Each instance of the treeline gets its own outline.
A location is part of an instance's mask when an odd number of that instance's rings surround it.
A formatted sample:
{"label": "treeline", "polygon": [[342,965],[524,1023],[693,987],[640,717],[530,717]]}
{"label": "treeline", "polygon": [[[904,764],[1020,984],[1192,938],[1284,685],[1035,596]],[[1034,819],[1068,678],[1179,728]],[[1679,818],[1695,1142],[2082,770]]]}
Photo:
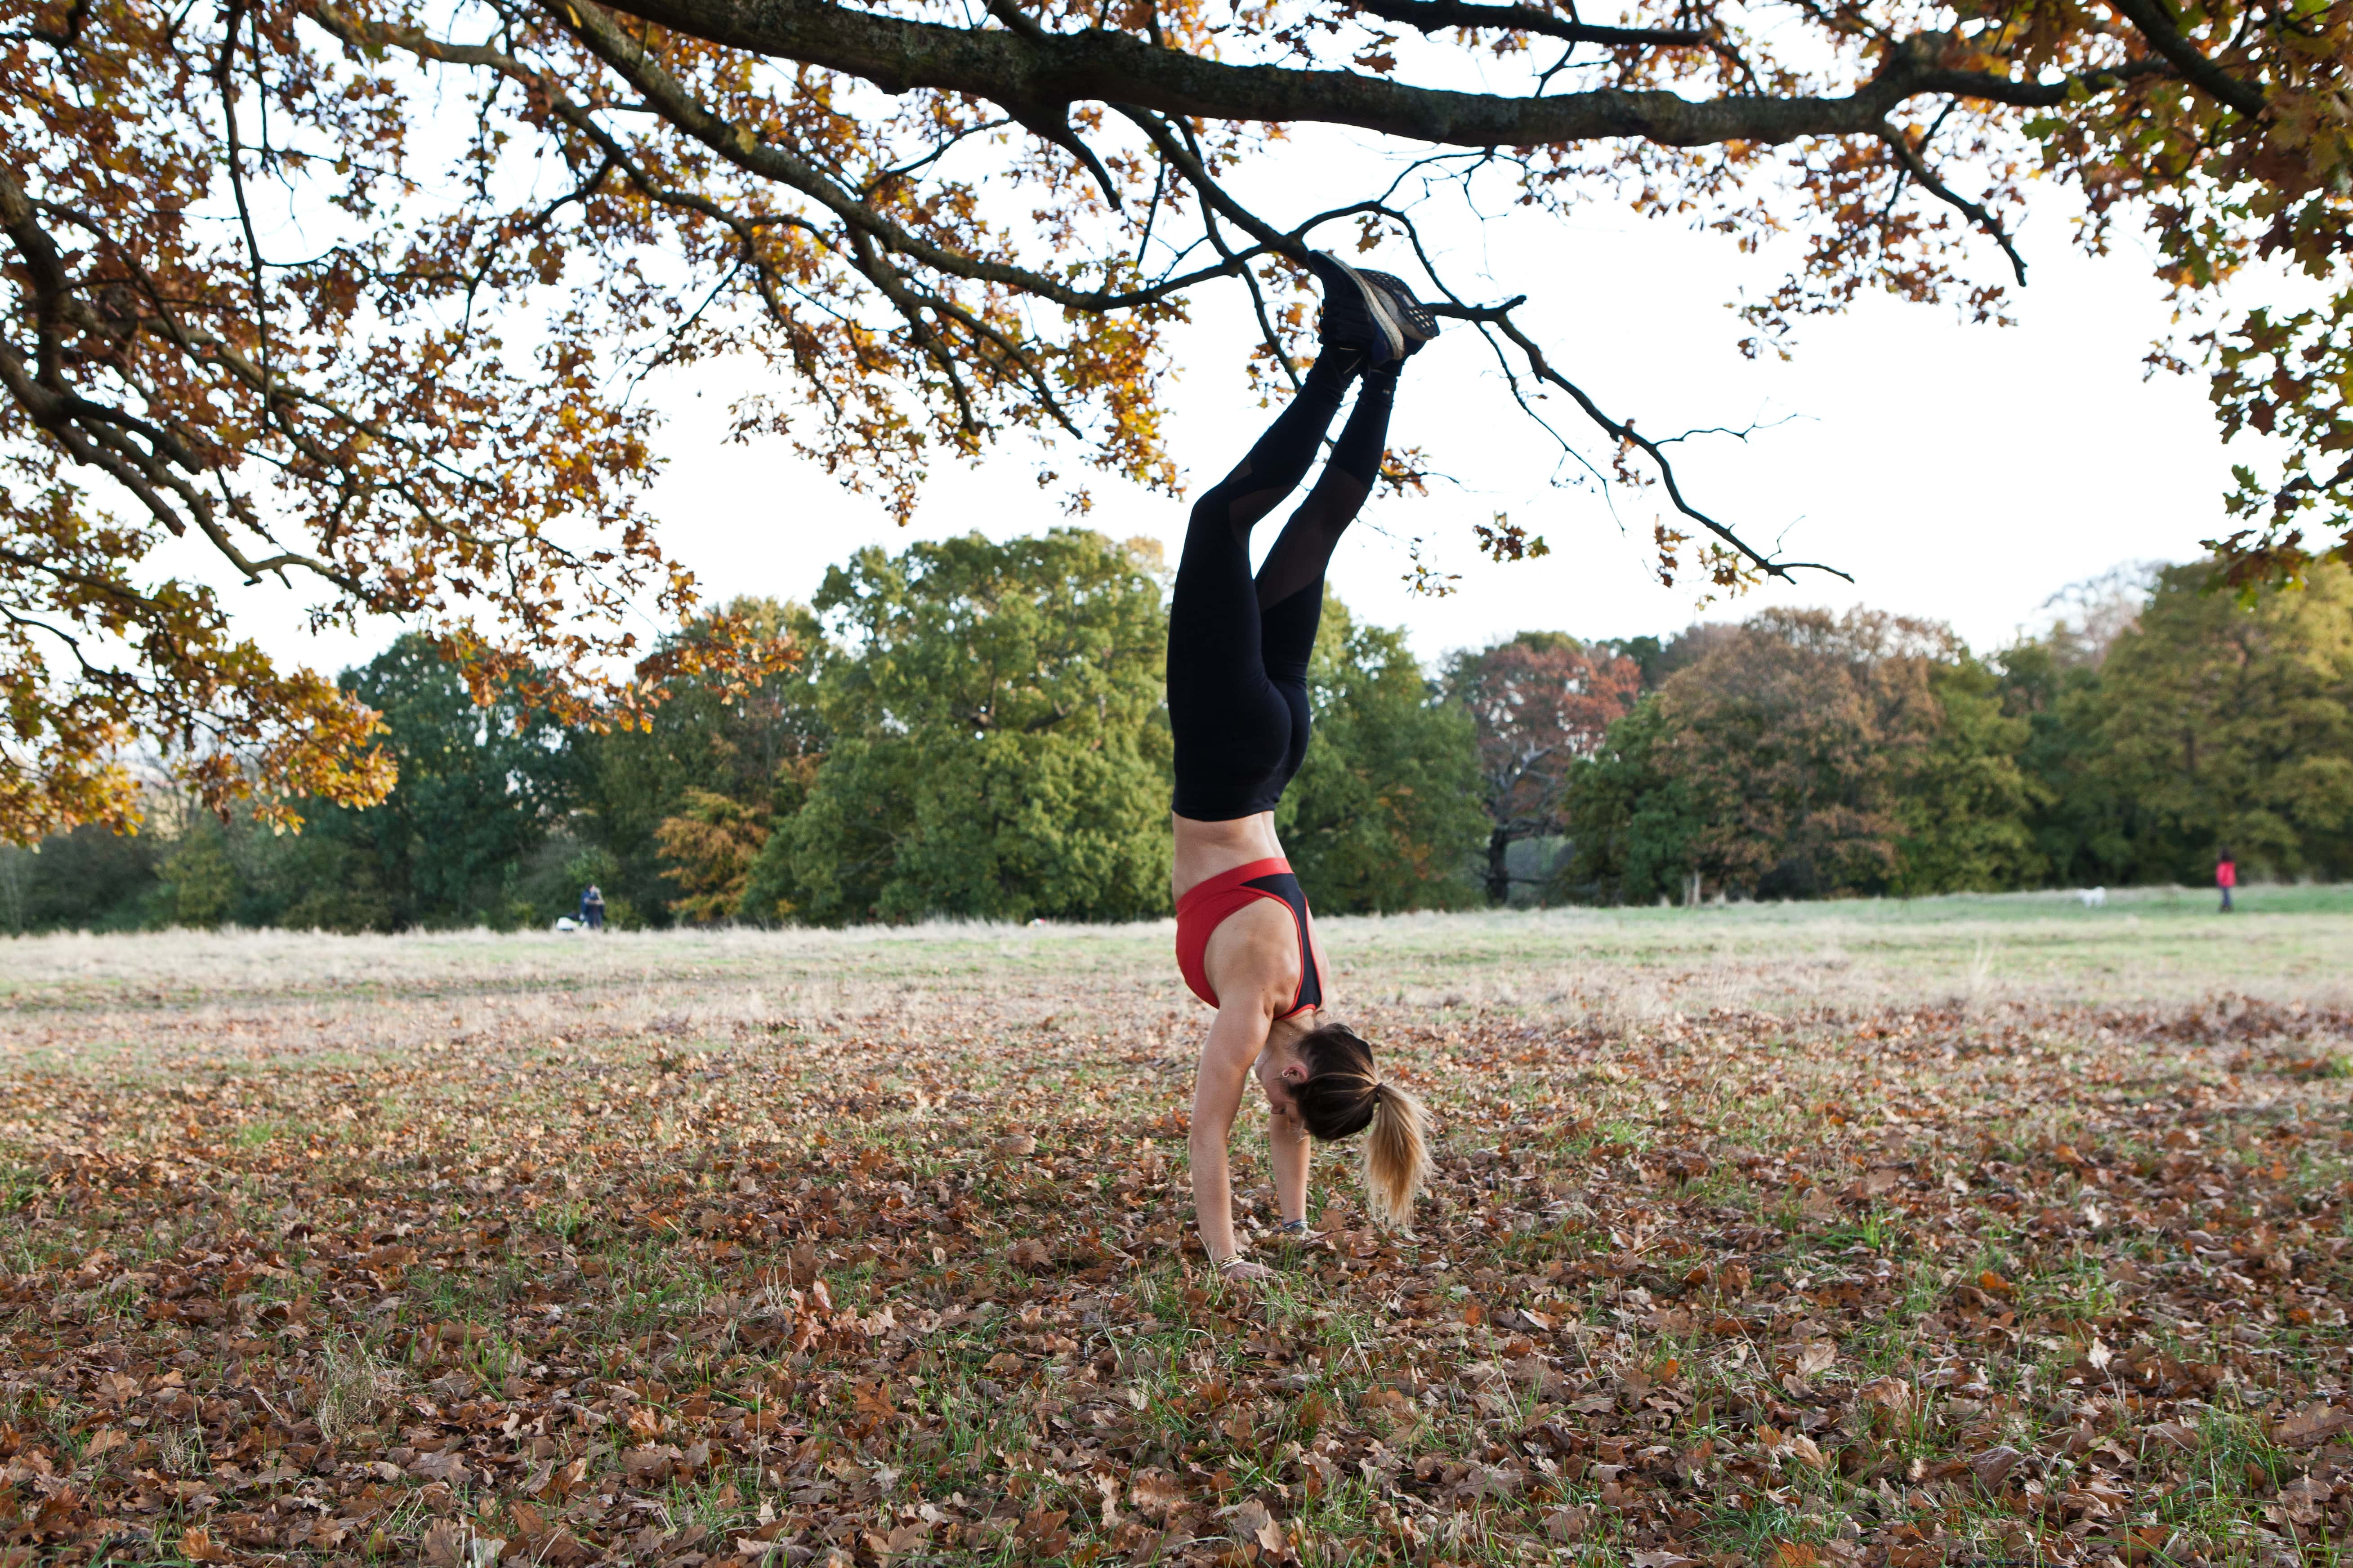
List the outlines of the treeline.
{"label": "treeline", "polygon": [[2208,589],[2209,571],[2200,563],[2154,573],[2144,595],[2113,597],[1981,661],[1943,627],[1871,613],[1766,612],[1742,626],[1697,627],[1666,648],[1645,694],[1566,775],[1560,825],[1567,848],[1549,884],[1554,895],[1583,901],[1635,902],[1701,893],[1767,899],[2209,881],[2219,852],[2232,850],[2244,874],[2335,880],[2353,873],[2353,574],[2336,567],[2248,605]]}
{"label": "treeline", "polygon": [[[2337,569],[2242,606],[2190,566],[2166,570],[1984,658],[1940,626],[1870,612],[1781,611],[1616,644],[1534,633],[1422,669],[1397,630],[1362,625],[1331,604],[1311,670],[1316,737],[1278,824],[1317,906],[1335,914],[1515,902],[1803,898],[2204,879],[2225,846],[2249,873],[2334,879],[2353,875],[2353,575]],[[597,882],[613,924],[897,921],[933,916],[1117,921],[1167,913],[1169,738],[1161,698],[1166,574],[1156,545],[1068,530],[998,544],[974,537],[860,553],[831,572],[807,606],[744,599],[729,607],[793,637],[806,655],[795,670],[733,698],[682,685],[642,731],[567,731],[503,702],[477,708],[453,670],[409,639],[342,679],[382,714],[401,781],[384,805],[362,812],[315,804],[300,836],[159,809],[156,830],[122,839],[87,829],[0,857],[0,920],[11,930],[236,924],[355,930],[545,924]]]}

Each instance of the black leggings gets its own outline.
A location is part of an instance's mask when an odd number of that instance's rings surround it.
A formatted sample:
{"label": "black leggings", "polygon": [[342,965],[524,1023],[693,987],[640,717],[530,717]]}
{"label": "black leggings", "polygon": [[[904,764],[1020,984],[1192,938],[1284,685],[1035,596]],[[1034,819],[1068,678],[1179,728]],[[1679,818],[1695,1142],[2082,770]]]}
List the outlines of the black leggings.
{"label": "black leggings", "polygon": [[1250,532],[1302,482],[1361,359],[1328,349],[1311,370],[1302,389],[1234,470],[1200,498],[1192,510],[1171,605],[1166,681],[1175,753],[1175,813],[1198,820],[1228,820],[1271,811],[1304,757],[1311,728],[1306,673],[1320,618],[1326,563],[1377,477],[1397,379],[1397,363],[1364,373],[1356,405],[1322,475],[1285,527],[1254,580],[1250,568]]}

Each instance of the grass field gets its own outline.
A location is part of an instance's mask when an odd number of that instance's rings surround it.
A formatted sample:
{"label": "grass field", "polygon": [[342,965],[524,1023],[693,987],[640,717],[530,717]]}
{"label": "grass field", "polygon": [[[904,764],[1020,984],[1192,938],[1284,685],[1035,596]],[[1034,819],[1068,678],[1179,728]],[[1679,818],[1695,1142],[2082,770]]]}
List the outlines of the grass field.
{"label": "grass field", "polygon": [[1244,1229],[1283,1281],[1256,1295],[1219,1287],[1189,1239],[1183,1112],[1203,1012],[1176,984],[1167,926],[370,938],[242,933],[21,939],[0,947],[0,1562],[804,1564],[950,1563],[1588,1563],[1663,1568],[2335,1563],[2346,1536],[2353,1439],[2347,1320],[2353,896],[2339,889],[2254,889],[2225,921],[2204,892],[2117,892],[2098,910],[2057,895],[1694,910],[1563,911],[1326,921],[1341,1006],[1440,1116],[1440,1175],[1408,1239],[1366,1226],[1345,1154],[1318,1168],[1319,1243],[1278,1245],[1256,1127],[1237,1141]]}

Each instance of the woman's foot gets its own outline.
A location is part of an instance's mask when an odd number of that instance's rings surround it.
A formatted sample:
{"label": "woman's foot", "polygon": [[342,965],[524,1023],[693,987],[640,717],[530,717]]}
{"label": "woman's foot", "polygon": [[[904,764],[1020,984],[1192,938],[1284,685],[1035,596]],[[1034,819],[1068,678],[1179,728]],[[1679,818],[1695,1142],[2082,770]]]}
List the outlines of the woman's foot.
{"label": "woman's foot", "polygon": [[1432,312],[1416,298],[1402,280],[1386,272],[1364,269],[1356,272],[1356,276],[1387,297],[1392,318],[1398,323],[1403,341],[1400,357],[1409,356],[1438,334],[1439,321]]}
{"label": "woman's foot", "polygon": [[1327,349],[1352,349],[1363,353],[1368,364],[1377,366],[1400,360],[1408,352],[1405,329],[1397,318],[1398,306],[1388,289],[1369,280],[1373,275],[1361,273],[1325,251],[1310,255],[1308,265],[1323,287],[1324,301],[1318,325],[1319,340]]}

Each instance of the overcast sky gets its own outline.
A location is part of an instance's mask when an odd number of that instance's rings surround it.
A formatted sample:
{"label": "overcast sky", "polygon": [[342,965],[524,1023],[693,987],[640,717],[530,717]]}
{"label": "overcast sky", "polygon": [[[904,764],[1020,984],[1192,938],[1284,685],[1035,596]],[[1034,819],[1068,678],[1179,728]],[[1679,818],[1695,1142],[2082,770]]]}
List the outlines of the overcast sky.
{"label": "overcast sky", "polygon": [[[1753,539],[1851,572],[1853,586],[1814,574],[1704,613],[1736,617],[1769,604],[1867,605],[1948,622],[1979,649],[2005,643],[2058,589],[2130,560],[2187,560],[2217,530],[2228,465],[2198,381],[2142,377],[2141,359],[2168,318],[2146,257],[2129,247],[2094,261],[2071,247],[2064,193],[2048,190],[2020,237],[2032,285],[2015,295],[2016,328],[1965,327],[1950,310],[1871,298],[1849,315],[1806,326],[1793,363],[1743,360],[1730,300],[1776,284],[1794,247],[1742,257],[1725,241],[1599,205],[1565,220],[1527,216],[1432,226],[1455,265],[1493,292],[1529,294],[1525,318],[1569,376],[1647,432],[1768,423],[1745,443],[1715,437],[1685,444],[1679,463],[1688,495]],[[1510,405],[1487,348],[1457,325],[1409,367],[1391,431],[1392,445],[1420,444],[1447,479],[1422,500],[1377,500],[1335,563],[1331,588],[1362,617],[1403,627],[1424,659],[1535,627],[1593,637],[1672,633],[1695,617],[1694,589],[1661,587],[1646,568],[1658,498],[1556,487],[1557,448]],[[666,548],[698,572],[710,594],[807,597],[828,565],[870,542],[890,547],[970,530],[1002,539],[1065,521],[1032,481],[1039,453],[1017,442],[975,468],[939,472],[909,529],[772,442],[742,447],[723,439],[727,401],[746,384],[742,369],[710,367],[648,386],[668,420],[659,443],[670,464],[650,501]],[[1211,291],[1177,342],[1182,368],[1166,428],[1194,492],[1238,458],[1269,415],[1249,400],[1241,371],[1254,331],[1240,295]],[[330,669],[372,653],[398,629],[311,640],[283,589],[236,591],[248,627],[275,651]],[[1116,536],[1156,535],[1176,557],[1185,504],[1103,479],[1088,525]],[[1553,553],[1540,561],[1495,566],[1475,553],[1469,528],[1500,511],[1547,540]],[[1320,159],[1364,156],[1303,136],[1261,171],[1263,211],[1290,221],[1282,184]],[[1440,599],[1409,593],[1406,541],[1417,532],[1459,591]],[[1989,245],[1972,252],[1980,277],[2007,271]],[[1552,406],[1564,429],[1579,429],[1573,407]],[[1403,255],[1370,258],[1409,276]],[[1577,432],[1597,464],[1608,449]]]}

